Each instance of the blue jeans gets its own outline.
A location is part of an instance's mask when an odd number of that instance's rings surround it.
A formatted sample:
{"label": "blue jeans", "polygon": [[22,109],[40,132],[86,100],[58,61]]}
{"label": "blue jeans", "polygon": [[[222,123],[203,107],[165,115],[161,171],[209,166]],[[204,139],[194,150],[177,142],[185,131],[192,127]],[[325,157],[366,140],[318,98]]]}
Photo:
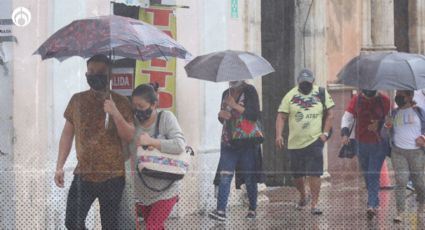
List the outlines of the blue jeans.
{"label": "blue jeans", "polygon": [[219,187],[218,191],[217,208],[218,211],[225,211],[227,206],[230,191],[231,183],[236,167],[238,167],[238,171],[242,176],[247,189],[248,197],[250,205],[250,210],[255,210],[257,206],[257,197],[258,189],[257,182],[255,176],[256,167],[255,156],[258,150],[258,146],[249,145],[247,146],[238,146],[238,147],[222,145],[221,148],[220,159],[219,163],[220,177]]}
{"label": "blue jeans", "polygon": [[368,195],[368,208],[377,208],[379,205],[380,176],[381,169],[386,156],[386,154],[380,144],[371,144],[359,143],[359,153],[358,157],[359,161],[365,179]]}

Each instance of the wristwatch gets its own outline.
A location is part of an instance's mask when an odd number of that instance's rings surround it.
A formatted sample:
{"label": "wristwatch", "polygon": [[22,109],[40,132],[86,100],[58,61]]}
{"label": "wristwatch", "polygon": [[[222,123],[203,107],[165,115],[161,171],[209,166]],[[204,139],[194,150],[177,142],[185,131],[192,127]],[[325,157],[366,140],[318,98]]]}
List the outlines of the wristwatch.
{"label": "wristwatch", "polygon": [[326,136],[327,139],[329,137],[329,133],[327,132],[326,132],[321,133]]}

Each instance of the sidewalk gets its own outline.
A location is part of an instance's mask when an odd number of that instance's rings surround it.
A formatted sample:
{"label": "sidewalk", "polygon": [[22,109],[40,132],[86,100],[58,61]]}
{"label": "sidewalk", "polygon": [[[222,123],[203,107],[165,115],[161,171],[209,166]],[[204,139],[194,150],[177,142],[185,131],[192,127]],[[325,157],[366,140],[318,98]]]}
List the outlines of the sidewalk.
{"label": "sidewalk", "polygon": [[321,216],[314,216],[310,214],[309,209],[301,211],[293,209],[297,200],[297,193],[295,189],[291,187],[268,188],[267,195],[270,199],[270,203],[259,204],[257,220],[253,221],[245,220],[246,208],[239,206],[234,206],[229,208],[228,219],[225,223],[221,223],[211,220],[204,214],[193,215],[178,219],[172,219],[167,222],[167,229],[314,229],[413,229],[425,229],[425,214],[417,215],[415,197],[409,190],[407,201],[407,217],[405,222],[399,225],[393,224],[392,219],[395,214],[395,202],[393,190],[383,190],[380,194],[381,207],[379,213],[373,220],[369,221],[366,216],[366,192],[361,183],[354,180],[349,183],[339,183],[335,185],[330,184],[324,185],[322,189],[320,207],[325,213]]}

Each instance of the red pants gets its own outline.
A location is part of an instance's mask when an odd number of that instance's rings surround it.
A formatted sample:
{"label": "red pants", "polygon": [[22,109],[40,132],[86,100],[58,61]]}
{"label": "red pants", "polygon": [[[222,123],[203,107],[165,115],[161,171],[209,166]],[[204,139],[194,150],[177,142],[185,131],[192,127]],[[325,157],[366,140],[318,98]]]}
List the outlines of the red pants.
{"label": "red pants", "polygon": [[167,219],[169,216],[174,206],[177,202],[178,201],[178,197],[173,197],[173,198],[166,200],[162,200],[148,206],[140,205],[136,205],[138,211],[139,209],[142,213],[146,229],[147,230],[161,230],[165,229],[164,224]]}

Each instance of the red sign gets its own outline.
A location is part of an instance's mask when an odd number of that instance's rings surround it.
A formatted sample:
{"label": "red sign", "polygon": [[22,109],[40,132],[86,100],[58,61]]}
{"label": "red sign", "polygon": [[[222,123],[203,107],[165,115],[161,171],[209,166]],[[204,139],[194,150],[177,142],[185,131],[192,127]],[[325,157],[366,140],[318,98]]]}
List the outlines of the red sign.
{"label": "red sign", "polygon": [[131,68],[116,68],[112,70],[112,79],[111,77],[112,85],[112,90],[115,92],[125,96],[131,96],[131,94],[134,88],[134,77],[133,72],[135,71]]}
{"label": "red sign", "polygon": [[112,89],[114,90],[133,89],[134,84],[133,80],[133,76],[132,74],[124,73],[119,73],[117,74],[113,74],[112,81]]}

